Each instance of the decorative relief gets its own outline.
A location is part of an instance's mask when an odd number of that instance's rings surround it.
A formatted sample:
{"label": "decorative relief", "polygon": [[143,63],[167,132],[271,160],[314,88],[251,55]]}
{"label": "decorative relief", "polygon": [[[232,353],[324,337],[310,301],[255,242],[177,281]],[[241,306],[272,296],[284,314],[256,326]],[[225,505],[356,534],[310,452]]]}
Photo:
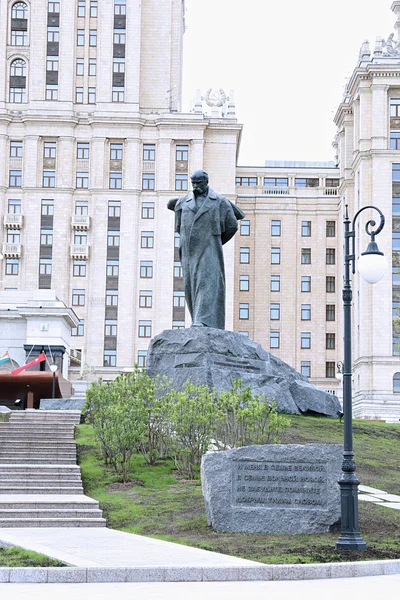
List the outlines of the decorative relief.
{"label": "decorative relief", "polygon": [[43,161],[43,165],[45,168],[49,168],[54,169],[56,166],[56,159],[54,158],[44,158]]}
{"label": "decorative relief", "polygon": [[227,97],[223,89],[216,90],[210,87],[203,98],[201,99],[205,100],[206,104],[211,107],[221,107],[226,103]]}
{"label": "decorative relief", "polygon": [[122,170],[122,160],[111,160],[110,163],[110,171],[119,172],[123,171]]}

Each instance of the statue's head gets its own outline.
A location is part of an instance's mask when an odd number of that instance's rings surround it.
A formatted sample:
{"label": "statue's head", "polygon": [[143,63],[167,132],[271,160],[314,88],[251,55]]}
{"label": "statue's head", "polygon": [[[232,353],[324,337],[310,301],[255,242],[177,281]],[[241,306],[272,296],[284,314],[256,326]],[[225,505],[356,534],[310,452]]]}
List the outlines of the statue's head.
{"label": "statue's head", "polygon": [[198,170],[193,172],[191,176],[191,180],[193,189],[193,193],[196,195],[204,194],[207,190],[208,186],[208,179],[209,181],[208,173],[203,170]]}

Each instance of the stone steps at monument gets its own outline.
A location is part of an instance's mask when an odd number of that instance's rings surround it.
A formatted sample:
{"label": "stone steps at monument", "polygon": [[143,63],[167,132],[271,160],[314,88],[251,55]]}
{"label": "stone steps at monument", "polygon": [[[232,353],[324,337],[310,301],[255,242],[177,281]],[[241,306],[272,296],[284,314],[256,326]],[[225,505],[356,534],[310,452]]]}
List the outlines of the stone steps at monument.
{"label": "stone steps at monument", "polygon": [[17,465],[19,464],[12,465],[0,463],[0,474],[7,474],[5,475],[24,473],[28,476],[39,474],[42,474],[48,476],[52,476],[60,474],[66,477],[68,475],[77,475],[80,479],[80,469],[78,465],[29,465],[25,464]]}
{"label": "stone steps at monument", "polygon": [[7,488],[13,488],[17,489],[24,488],[29,489],[45,487],[48,488],[59,488],[65,490],[69,488],[82,488],[82,484],[81,480],[73,480],[57,478],[58,479],[27,479],[23,478],[16,479],[18,478],[0,479],[0,493],[6,493],[3,491]]}
{"label": "stone steps at monument", "polygon": [[97,519],[102,518],[102,511],[99,509],[48,509],[50,508],[42,509],[0,509],[0,520],[5,519],[43,519],[78,518],[84,518]]}
{"label": "stone steps at monument", "polygon": [[52,494],[39,494],[35,496],[31,494],[28,498],[18,495],[0,496],[0,511],[5,510],[55,510],[59,511],[64,510],[97,510],[99,505],[97,501],[86,496],[79,495],[56,496]]}
{"label": "stone steps at monument", "polygon": [[0,472],[0,485],[3,483],[13,481],[20,481],[22,480],[28,482],[50,482],[54,482],[58,481],[63,482],[81,482],[80,473],[73,474],[67,473],[66,474],[60,473],[33,473],[24,471],[14,472],[16,473],[8,472]]}
{"label": "stone steps at monument", "polygon": [[11,495],[18,494],[23,494],[64,495],[83,495],[83,489],[81,484],[74,487],[62,487],[58,486],[52,487],[45,482],[41,485],[39,484],[30,486],[26,482],[22,482],[19,487],[14,481],[12,485],[5,485],[1,483],[0,495],[5,494]]}
{"label": "stone steps at monument", "polygon": [[30,519],[16,518],[15,519],[9,518],[0,519],[0,528],[10,528],[14,527],[18,528],[29,527],[103,527],[107,524],[104,518],[90,518],[84,517],[82,518],[57,518],[53,519],[49,518],[34,518]]}
{"label": "stone steps at monument", "polygon": [[27,441],[52,441],[56,442],[58,441],[73,442],[74,440],[73,436],[69,434],[63,434],[57,435],[56,433],[52,434],[48,433],[40,433],[35,435],[31,433],[25,435],[19,434],[14,433],[10,431],[6,432],[0,432],[0,446],[3,441],[12,441],[16,443]]}
{"label": "stone steps at monument", "polygon": [[[22,437],[18,443],[24,445],[18,447],[30,450],[30,451],[34,449],[38,451],[44,451],[54,449],[59,451],[62,450],[76,450],[76,444],[72,441],[49,441],[45,440],[41,441],[35,440],[37,441],[32,440],[26,441]],[[10,450],[14,450],[16,446],[15,440],[1,439],[0,437],[0,446],[3,451]]]}
{"label": "stone steps at monument", "polygon": [[10,418],[14,421],[19,420],[23,421],[40,420],[40,421],[55,420],[59,422],[67,421],[76,424],[80,424],[81,412],[77,410],[43,410],[41,411],[28,409],[23,411],[13,411]]}
{"label": "stone steps at monument", "polygon": [[33,449],[32,451],[16,451],[12,453],[0,451],[0,463],[5,462],[9,464],[20,464],[26,462],[36,464],[40,462],[47,463],[58,464],[60,461],[75,464],[76,462],[76,451],[66,451],[37,452]]}
{"label": "stone steps at monument", "polygon": [[[28,462],[33,465],[45,465],[49,464],[50,460],[49,456],[43,457],[37,457],[33,454],[29,454],[25,456],[11,457],[7,457],[6,462],[11,465],[19,465],[24,462]],[[56,465],[65,465],[76,464],[76,457],[68,457],[68,458],[57,456],[53,456],[51,462]],[[5,462],[5,458],[0,455],[0,463]]]}

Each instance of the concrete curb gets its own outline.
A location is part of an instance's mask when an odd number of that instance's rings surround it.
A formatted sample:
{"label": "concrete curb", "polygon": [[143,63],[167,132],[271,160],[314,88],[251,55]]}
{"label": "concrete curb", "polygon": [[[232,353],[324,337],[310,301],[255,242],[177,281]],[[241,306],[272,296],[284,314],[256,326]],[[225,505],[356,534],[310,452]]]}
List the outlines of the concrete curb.
{"label": "concrete curb", "polygon": [[178,567],[161,566],[153,567],[89,567],[85,568],[75,567],[21,568],[0,568],[0,583],[91,583],[126,582],[193,582],[264,581],[302,580],[325,579],[400,574],[400,560],[389,560],[387,561],[374,561],[297,565],[267,565],[236,567],[217,566],[203,567],[184,566]]}

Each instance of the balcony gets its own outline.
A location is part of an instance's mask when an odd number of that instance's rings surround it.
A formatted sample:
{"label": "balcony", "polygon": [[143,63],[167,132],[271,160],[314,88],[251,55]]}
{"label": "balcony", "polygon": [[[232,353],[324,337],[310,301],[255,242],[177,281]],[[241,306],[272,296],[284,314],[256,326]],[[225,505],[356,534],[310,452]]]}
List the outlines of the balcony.
{"label": "balcony", "polygon": [[18,243],[17,244],[13,243],[4,243],[2,246],[2,253],[4,257],[9,258],[17,258],[21,257],[22,249],[22,245]]}
{"label": "balcony", "polygon": [[70,246],[70,254],[71,258],[76,259],[88,259],[89,257],[89,246],[87,245],[78,245],[74,244]]}
{"label": "balcony", "polygon": [[278,195],[280,196],[285,195],[289,195],[290,191],[288,187],[284,187],[276,186],[278,187],[270,186],[265,186],[263,190],[263,193],[267,195],[274,196]]}
{"label": "balcony", "polygon": [[338,194],[338,187],[327,187],[325,188],[324,189],[324,195],[329,196],[337,196]]}
{"label": "balcony", "polygon": [[88,230],[90,226],[90,217],[87,215],[73,215],[71,224],[73,229],[78,230]]}
{"label": "balcony", "polygon": [[8,229],[21,229],[23,220],[23,215],[21,214],[5,214],[3,220],[4,226]]}

